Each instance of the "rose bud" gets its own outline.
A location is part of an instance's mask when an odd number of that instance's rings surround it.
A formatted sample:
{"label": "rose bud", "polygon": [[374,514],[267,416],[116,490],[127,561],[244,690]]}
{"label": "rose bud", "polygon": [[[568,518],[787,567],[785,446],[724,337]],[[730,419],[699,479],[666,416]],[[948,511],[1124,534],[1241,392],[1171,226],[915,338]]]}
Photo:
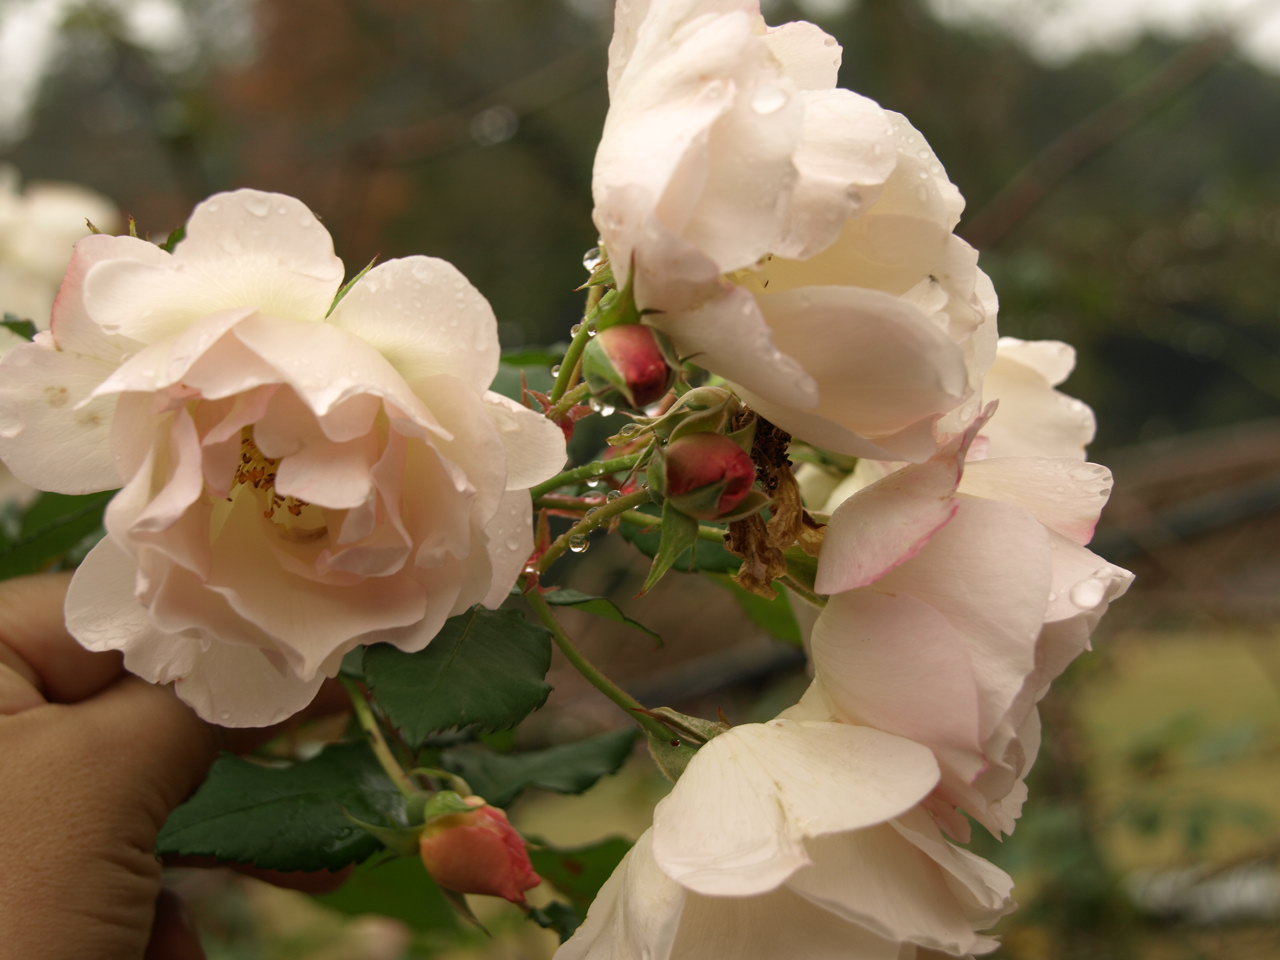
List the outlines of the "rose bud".
{"label": "rose bud", "polygon": [[457,893],[497,896],[519,905],[525,902],[524,892],[540,883],[541,879],[532,866],[522,837],[509,822],[503,811],[489,805],[479,796],[466,797],[466,802],[475,808],[469,812],[447,814],[429,821],[419,838],[420,854],[426,869],[441,888]]}
{"label": "rose bud", "polygon": [[644,324],[627,324],[605,328],[589,341],[583,353],[583,374],[593,394],[600,398],[625,404],[634,409],[643,408],[659,400],[671,388],[673,371],[667,359],[668,353],[661,334]]}
{"label": "rose bud", "polygon": [[693,432],[668,443],[661,453],[662,473],[660,484],[663,493],[677,510],[696,519],[711,521],[727,517],[741,506],[751,493],[757,472],[750,456],[734,439],[721,434]]}

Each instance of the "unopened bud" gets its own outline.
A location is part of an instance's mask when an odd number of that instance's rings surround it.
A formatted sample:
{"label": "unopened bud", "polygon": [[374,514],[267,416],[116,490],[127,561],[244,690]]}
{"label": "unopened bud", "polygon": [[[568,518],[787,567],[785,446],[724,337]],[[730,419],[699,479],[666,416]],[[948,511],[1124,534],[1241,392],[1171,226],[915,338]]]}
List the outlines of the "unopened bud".
{"label": "unopened bud", "polygon": [[533,869],[522,837],[509,822],[504,812],[485,803],[482,798],[473,796],[464,800],[475,809],[468,812],[447,814],[430,820],[420,835],[419,846],[422,860],[429,873],[441,888],[458,893],[498,896],[514,903],[524,904],[524,892],[540,883],[541,879]]}
{"label": "unopened bud", "polygon": [[732,515],[751,493],[757,472],[750,456],[734,439],[721,434],[694,432],[670,442],[661,452],[662,474],[660,485],[663,493],[680,512],[697,519],[712,521]]}
{"label": "unopened bud", "polygon": [[650,327],[638,323],[613,326],[600,331],[586,346],[583,356],[583,374],[593,393],[603,399],[624,403],[634,409],[643,408],[659,400],[671,387],[673,375],[661,334]]}

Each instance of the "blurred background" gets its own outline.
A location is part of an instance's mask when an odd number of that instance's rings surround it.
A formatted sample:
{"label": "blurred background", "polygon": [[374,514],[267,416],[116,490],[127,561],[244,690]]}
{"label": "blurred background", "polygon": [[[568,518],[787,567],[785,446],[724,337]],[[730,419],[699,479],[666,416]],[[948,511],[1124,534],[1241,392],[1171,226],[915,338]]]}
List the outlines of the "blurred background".
{"label": "blurred background", "polygon": [[[1095,407],[1100,427],[1092,458],[1113,467],[1118,481],[1094,549],[1139,574],[1135,587],[1102,624],[1094,654],[1082,659],[1045,702],[1046,741],[1024,820],[1012,840],[978,846],[1016,875],[1022,909],[1002,928],[1008,960],[1280,957],[1280,202],[1280,0],[781,0],[765,4],[769,20],[814,19],[845,45],[842,83],[906,114],[925,134],[969,202],[960,232],[978,247],[1000,294],[1002,333],[1071,341],[1081,356],[1066,389]],[[205,195],[243,185],[298,195],[326,221],[349,268],[415,252],[453,260],[493,302],[507,349],[555,343],[579,317],[583,253],[596,242],[590,219],[590,165],[606,106],[604,67],[612,10],[607,0],[0,0],[0,161],[17,172],[0,176],[0,287],[29,267],[22,246],[53,214],[35,207],[41,181],[69,181],[97,191],[137,221],[140,234],[163,239]],[[408,924],[356,916],[395,895],[337,898],[330,907],[254,884],[192,874],[179,879],[195,903],[211,958],[540,958],[555,942],[502,913],[489,920],[496,938],[442,954],[430,918]],[[750,621],[711,639],[693,625],[708,605],[672,576],[661,602],[626,606],[669,640],[659,655],[580,623],[583,639],[646,700],[763,719],[794,698],[803,680],[799,654]],[[564,843],[640,832],[661,789],[640,764],[584,798],[523,801],[516,822]],[[577,737],[618,721],[566,675],[527,738]],[[637,566],[624,546],[599,544],[573,585],[631,598]],[[114,229],[109,206],[72,217],[72,240],[86,214]],[[413,922],[413,901],[389,911]]]}

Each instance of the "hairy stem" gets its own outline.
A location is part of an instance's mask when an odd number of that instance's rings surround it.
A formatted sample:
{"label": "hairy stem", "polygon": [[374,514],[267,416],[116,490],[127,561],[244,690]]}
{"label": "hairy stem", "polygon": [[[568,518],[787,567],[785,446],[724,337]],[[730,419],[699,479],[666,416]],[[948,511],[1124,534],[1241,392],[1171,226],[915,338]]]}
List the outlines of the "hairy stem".
{"label": "hairy stem", "polygon": [[539,574],[543,573],[569,549],[570,545],[576,538],[584,537],[616,516],[623,514],[635,507],[652,502],[647,489],[642,489],[606,502],[590,510],[586,516],[554,541],[550,545],[538,560],[537,569]]}
{"label": "hairy stem", "polygon": [[412,800],[422,793],[399,764],[390,748],[374,715],[372,709],[359,684],[348,676],[339,676],[351,700],[356,717],[378,761],[394,784],[406,798]]}
{"label": "hairy stem", "polygon": [[607,460],[597,461],[567,470],[531,488],[530,493],[534,499],[559,488],[574,483],[594,479],[633,468],[644,455],[644,451]]}

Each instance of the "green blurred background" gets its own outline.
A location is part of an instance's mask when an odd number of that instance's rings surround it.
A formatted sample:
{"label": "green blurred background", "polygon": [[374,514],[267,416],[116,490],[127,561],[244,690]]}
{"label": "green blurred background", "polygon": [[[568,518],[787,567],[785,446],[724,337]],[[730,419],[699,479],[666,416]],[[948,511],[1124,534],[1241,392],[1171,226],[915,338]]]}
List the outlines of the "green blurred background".
{"label": "green blurred background", "polygon": [[[1202,3],[1217,21],[1197,16],[1195,3],[1128,0],[800,0],[767,5],[769,20],[814,19],[845,45],[842,83],[906,114],[929,140],[969,203],[959,231],[978,247],[1000,294],[1003,334],[1071,341],[1081,354],[1067,389],[1096,408],[1101,426],[1092,457],[1115,468],[1117,483],[1095,549],[1140,577],[1100,630],[1096,652],[1079,663],[1045,702],[1046,742],[1023,823],[1011,841],[979,847],[1017,875],[1022,910],[1006,924],[1000,956],[1019,959],[1280,957],[1280,646],[1280,3]],[[349,267],[414,252],[453,260],[494,303],[506,348],[556,342],[579,316],[582,253],[596,241],[590,219],[591,154],[605,113],[604,65],[612,6],[598,0],[5,0],[0,1],[0,156],[30,180],[78,181],[112,198],[149,235],[163,239],[206,194],[243,185],[294,193],[322,215]],[[719,648],[692,625],[704,606],[675,586],[658,619],[640,602],[628,607],[669,637],[659,658],[598,651],[650,697],[767,717],[801,682],[795,656],[762,637]],[[185,876],[215,958],[437,957],[430,936],[372,920],[342,920],[301,899],[247,884]],[[637,767],[596,795],[516,811],[525,826],[569,841],[640,830],[660,789]],[[536,737],[591,730],[610,721],[566,675]],[[496,916],[496,937],[448,957],[544,957],[548,942]],[[576,576],[633,595],[625,552],[597,550]]]}

